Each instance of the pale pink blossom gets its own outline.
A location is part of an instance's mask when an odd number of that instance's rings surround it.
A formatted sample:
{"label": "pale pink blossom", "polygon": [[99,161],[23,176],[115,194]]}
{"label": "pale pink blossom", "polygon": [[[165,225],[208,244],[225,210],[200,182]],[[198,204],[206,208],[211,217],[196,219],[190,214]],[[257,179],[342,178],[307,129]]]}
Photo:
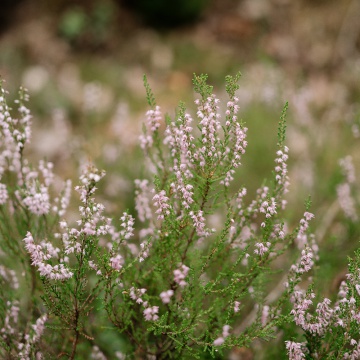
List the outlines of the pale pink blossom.
{"label": "pale pink blossom", "polygon": [[189,269],[186,265],[182,264],[180,268],[173,271],[174,277],[174,281],[182,287],[186,286],[187,284],[187,282],[185,280],[186,277],[189,271]]}
{"label": "pale pink blossom", "polygon": [[286,345],[287,353],[288,351],[289,360],[303,360],[305,359],[305,355],[303,351],[304,346],[305,348],[305,343],[298,343],[290,341],[285,341]]}
{"label": "pale pink blossom", "polygon": [[124,262],[124,261],[123,257],[119,254],[117,254],[117,255],[110,258],[110,266],[115,270],[119,271],[121,269]]}
{"label": "pale pink blossom", "polygon": [[158,313],[159,307],[157,306],[151,306],[153,307],[148,307],[143,311],[144,317],[146,321],[154,321],[158,320],[159,316],[157,315]]}
{"label": "pale pink blossom", "polygon": [[165,291],[161,293],[160,292],[160,297],[163,303],[166,304],[170,303],[171,299],[171,298],[174,294],[174,291],[170,289],[170,290]]}

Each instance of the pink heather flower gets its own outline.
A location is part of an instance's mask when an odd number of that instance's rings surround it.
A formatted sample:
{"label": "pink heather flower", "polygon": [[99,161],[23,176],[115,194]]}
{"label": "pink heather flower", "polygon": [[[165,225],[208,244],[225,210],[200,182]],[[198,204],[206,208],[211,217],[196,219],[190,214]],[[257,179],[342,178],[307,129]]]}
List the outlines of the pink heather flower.
{"label": "pink heather flower", "polygon": [[32,265],[37,267],[41,275],[55,280],[62,280],[67,279],[73,276],[73,273],[66,268],[65,268],[64,264],[61,264],[53,266],[45,262],[46,261],[54,257],[58,257],[59,249],[55,248],[49,243],[42,241],[40,245],[36,245],[32,236],[30,232],[27,232],[26,236],[24,239],[26,249],[30,255],[32,261]]}
{"label": "pink heather flower", "polygon": [[218,346],[222,345],[225,341],[226,340],[222,337],[218,337],[220,338],[215,339],[213,343],[214,346]]}
{"label": "pink heather flower", "polygon": [[[30,353],[31,349],[35,343],[39,341],[39,340],[42,335],[45,328],[45,323],[47,320],[47,316],[46,314],[44,315],[38,319],[34,325],[32,325],[32,334],[26,334],[23,336],[24,340],[24,342],[22,342],[18,343],[18,351],[19,349],[18,357],[19,359],[30,360]],[[38,353],[41,357],[41,353],[38,352]]]}
{"label": "pink heather flower", "polygon": [[346,178],[346,182],[350,184],[351,184],[355,183],[356,179],[354,166],[353,164],[352,157],[349,155],[339,160],[339,163],[342,169],[342,171],[344,175]]}
{"label": "pink heather flower", "polygon": [[182,287],[186,286],[187,284],[187,282],[183,279],[185,279],[188,273],[189,269],[187,266],[183,265],[181,265],[180,269],[177,269],[173,271],[174,277],[174,281]]}
{"label": "pink heather flower", "polygon": [[125,212],[124,212],[122,217],[120,218],[122,222],[121,225],[124,229],[120,233],[123,238],[127,240],[128,239],[134,235],[133,233],[134,229],[133,224],[134,226],[135,221],[133,217]]}
{"label": "pink heather flower", "polygon": [[251,202],[252,203],[248,206],[247,211],[255,217],[258,212],[261,205],[266,199],[268,197],[269,189],[267,186],[266,186],[259,188],[257,191],[257,198]]}
{"label": "pink heather flower", "polygon": [[265,242],[267,243],[257,243],[255,244],[256,250],[255,248],[254,253],[260,256],[262,256],[269,251],[271,244],[270,242]]}
{"label": "pink heather flower", "polygon": [[304,250],[302,250],[301,254],[301,258],[299,263],[295,265],[292,265],[291,269],[296,273],[301,275],[302,274],[311,270],[314,264],[313,257],[314,257],[313,250],[308,246],[306,246]]}
{"label": "pink heather flower", "polygon": [[223,328],[223,332],[222,334],[224,338],[228,337],[230,335],[229,330],[230,330],[230,326],[228,325],[224,325]]}
{"label": "pink heather flower", "polygon": [[168,290],[163,292],[160,294],[160,297],[163,303],[165,304],[170,303],[170,298],[174,295],[174,291],[172,290]]}
{"label": "pink heather flower", "polygon": [[153,139],[152,136],[143,134],[139,136],[141,150],[145,150],[151,147],[153,143]]}
{"label": "pink heather flower", "polygon": [[6,305],[5,317],[4,318],[3,326],[0,330],[1,336],[5,339],[6,339],[8,335],[12,335],[16,333],[16,325],[18,322],[18,317],[20,309],[18,301],[7,301],[5,305]]}
{"label": "pink heather flower", "polygon": [[97,275],[101,275],[101,270],[99,270],[98,266],[93,262],[95,261],[89,260],[88,263],[89,267],[97,272]]}
{"label": "pink heather flower", "polygon": [[151,243],[149,242],[143,242],[139,244],[141,249],[139,255],[138,254],[139,262],[141,262],[149,256],[149,251],[151,247]]}
{"label": "pink heather flower", "polygon": [[232,168],[227,171],[224,179],[220,183],[228,187],[233,179],[233,175],[235,172],[234,168],[236,168],[241,165],[241,157],[245,152],[247,145],[246,137],[246,133],[248,129],[237,122],[237,117],[236,115],[239,109],[238,105],[234,105],[238,99],[235,96],[234,101],[230,101],[226,104],[228,108],[226,112],[226,121],[225,125],[229,134],[230,139],[233,143],[233,146],[231,148],[227,147],[223,154],[224,159],[231,159],[230,163]]}
{"label": "pink heather flower", "polygon": [[110,258],[110,266],[115,270],[119,271],[121,269],[124,262],[123,257],[119,254]]}
{"label": "pink heather flower", "polygon": [[215,160],[222,156],[221,152],[216,151],[219,140],[219,136],[218,131],[221,127],[219,120],[220,116],[218,112],[219,106],[218,107],[219,100],[213,95],[208,97],[204,103],[196,102],[198,104],[198,108],[197,115],[200,120],[201,141],[203,145],[194,155],[194,158],[198,160],[200,167],[204,168],[207,162],[211,163]]}
{"label": "pink heather flower", "polygon": [[266,218],[269,218],[278,212],[276,210],[276,205],[275,198],[273,198],[273,197],[268,200],[263,201],[260,206],[259,211],[262,213],[264,213]]}
{"label": "pink heather flower", "polygon": [[130,298],[138,303],[138,304],[143,303],[142,296],[143,295],[144,295],[147,290],[145,288],[139,289],[137,289],[133,287],[131,288],[130,289]]}
{"label": "pink heather flower", "polygon": [[344,184],[339,184],[336,189],[339,203],[346,217],[354,221],[358,220],[358,216],[356,210],[355,203],[354,199],[351,194],[351,189],[349,183],[342,183]]}
{"label": "pink heather flower", "polygon": [[139,218],[141,222],[152,219],[152,212],[150,206],[149,193],[150,195],[149,181],[147,180],[142,180],[136,179],[135,182],[136,189],[135,192],[135,207],[137,211],[138,215]]}
{"label": "pink heather flower", "polygon": [[275,178],[278,184],[282,190],[282,193],[285,194],[288,192],[289,182],[288,174],[287,165],[286,161],[288,160],[288,150],[289,150],[287,146],[283,146],[283,148],[276,153],[277,157],[275,160],[276,164],[275,171],[276,175]]}
{"label": "pink heather flower", "polygon": [[[360,297],[360,285],[358,284],[355,285],[356,290]],[[345,295],[346,297],[346,292]]]}
{"label": "pink heather flower", "polygon": [[244,212],[244,207],[243,200],[247,193],[247,189],[244,187],[238,191],[238,192],[236,200],[237,208],[239,211],[239,216],[243,216]]}
{"label": "pink heather flower", "polygon": [[241,302],[237,301],[235,301],[234,304],[234,311],[235,313],[239,312],[240,308],[240,306]]}
{"label": "pink heather flower", "polygon": [[220,185],[221,184],[227,187],[231,186],[230,185],[230,182],[235,179],[234,178],[232,175],[236,172],[235,171],[234,169],[231,169],[226,172],[225,177],[224,179],[220,181]]}
{"label": "pink heather flower", "polygon": [[210,235],[210,232],[206,230],[205,229],[205,219],[203,216],[203,211],[199,210],[196,215],[192,210],[189,214],[193,221],[193,223],[196,229],[197,235],[206,237]]}
{"label": "pink heather flower", "polygon": [[302,291],[295,291],[293,294],[293,303],[294,301],[293,309],[291,313],[294,317],[295,323],[303,328],[308,328],[308,316],[306,316],[306,313],[309,308],[312,304],[312,300],[309,298],[316,296],[313,294],[308,295],[305,297]]}
{"label": "pink heather flower", "polygon": [[306,212],[305,211],[304,216],[300,221],[300,226],[298,234],[301,235],[305,233],[309,226],[309,221],[315,217],[312,213],[308,212]]}
{"label": "pink heather flower", "polygon": [[8,194],[7,189],[5,184],[0,183],[0,205],[1,205],[5,204],[8,199]]}
{"label": "pink heather flower", "polygon": [[173,190],[176,195],[176,197],[182,199],[182,205],[185,209],[189,209],[191,205],[194,201],[192,197],[193,195],[193,186],[187,183],[187,178],[193,176],[187,169],[187,164],[183,163],[179,165],[177,159],[174,159],[174,163],[173,170],[176,176],[176,182],[171,184]]}
{"label": "pink heather flower", "polygon": [[158,306],[154,306],[152,307],[148,307],[143,311],[144,317],[146,321],[154,321],[158,320],[159,316],[157,315],[159,307]]}
{"label": "pink heather flower", "polygon": [[26,194],[22,201],[25,206],[29,209],[29,211],[36,215],[43,215],[48,213],[50,209],[50,199],[48,191],[48,187],[41,185],[38,191],[36,184],[32,183],[26,190]]}
{"label": "pink heather flower", "polygon": [[158,216],[158,220],[163,220],[166,216],[170,214],[170,205],[168,204],[169,200],[170,199],[166,196],[166,192],[162,189],[159,194],[156,194],[153,198],[154,204],[158,209],[154,212],[159,215]]}
{"label": "pink heather flower", "polygon": [[242,127],[238,122],[237,124],[236,122],[234,131],[235,143],[233,150],[232,148],[233,154],[233,158],[231,164],[234,168],[237,168],[240,164],[241,155],[245,154],[245,148],[247,147],[246,134],[246,133],[248,129],[246,127]]}
{"label": "pink heather flower", "polygon": [[298,343],[290,341],[285,341],[286,345],[286,348],[288,352],[289,360],[303,360],[305,359],[305,355],[301,349],[305,347],[305,343]]}
{"label": "pink heather flower", "polygon": [[146,114],[147,122],[148,126],[152,133],[153,132],[155,131],[160,127],[162,116],[159,105],[158,107],[157,105],[154,110],[148,110]]}
{"label": "pink heather flower", "polygon": [[222,336],[214,340],[213,344],[214,346],[218,346],[222,345],[225,341],[226,337],[228,337],[230,335],[229,330],[230,330],[230,326],[228,325],[224,325],[223,327]]}
{"label": "pink heather flower", "polygon": [[53,209],[53,211],[57,212],[59,216],[60,217],[64,216],[65,213],[69,205],[71,196],[72,184],[71,180],[67,180],[65,183],[65,184],[62,195],[60,199],[54,199],[58,202],[60,202],[60,208],[59,206],[55,206]]}
{"label": "pink heather flower", "polygon": [[49,187],[53,182],[54,177],[53,170],[53,163],[49,162],[45,162],[44,160],[40,160],[39,165],[39,167],[38,167],[44,179],[44,183],[46,187]]}
{"label": "pink heather flower", "polygon": [[44,331],[45,327],[45,323],[47,320],[47,316],[46,314],[44,315],[38,319],[34,325],[32,325],[32,327],[35,333],[34,334],[32,338],[33,343],[38,341],[42,335]]}

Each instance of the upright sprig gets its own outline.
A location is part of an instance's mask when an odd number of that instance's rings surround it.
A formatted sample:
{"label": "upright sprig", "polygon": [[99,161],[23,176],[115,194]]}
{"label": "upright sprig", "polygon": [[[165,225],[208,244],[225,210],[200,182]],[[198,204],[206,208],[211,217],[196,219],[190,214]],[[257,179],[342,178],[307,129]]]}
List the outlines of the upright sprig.
{"label": "upright sprig", "polygon": [[156,107],[156,101],[154,95],[148,82],[147,76],[144,73],[143,80],[144,86],[146,91],[146,95],[147,101],[149,105],[152,109]]}
{"label": "upright sprig", "polygon": [[225,78],[226,83],[225,87],[226,91],[230,98],[231,99],[233,99],[235,96],[236,91],[240,88],[239,81],[242,75],[241,72],[239,72],[234,75],[236,76],[227,75]]}
{"label": "upright sprig", "polygon": [[288,107],[288,102],[286,102],[283,108],[279,123],[278,128],[278,145],[280,148],[284,146],[285,141],[286,137],[286,119]]}
{"label": "upright sprig", "polygon": [[213,86],[207,84],[208,74],[204,74],[196,75],[194,72],[193,77],[193,83],[195,92],[201,95],[202,96],[202,100],[205,101],[208,97],[212,95],[213,91]]}

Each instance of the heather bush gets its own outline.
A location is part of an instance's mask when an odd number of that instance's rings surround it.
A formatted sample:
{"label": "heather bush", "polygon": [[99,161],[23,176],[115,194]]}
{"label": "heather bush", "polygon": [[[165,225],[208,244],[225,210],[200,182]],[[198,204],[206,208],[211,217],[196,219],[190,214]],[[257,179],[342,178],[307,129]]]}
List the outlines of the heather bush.
{"label": "heather bush", "polygon": [[[227,101],[223,109],[205,75],[194,76],[196,114],[188,112],[184,103],[180,103],[174,118],[162,114],[145,76],[144,81],[149,107],[139,142],[144,154],[143,179],[135,179],[134,212],[126,211],[121,214],[108,213],[105,206],[94,197],[105,172],[90,164],[84,165],[75,189],[78,205],[76,217],[67,211],[70,203],[72,183],[53,174],[53,163],[41,160],[35,165],[27,158],[26,145],[31,139],[31,116],[26,104],[26,90],[20,89],[17,119],[7,103],[7,94],[1,84],[0,105],[1,145],[0,156],[0,356],[5,359],[126,359],[166,359],[227,358],[234,349],[252,347],[255,342],[270,342],[267,348],[279,347],[274,358],[305,359],[356,359],[360,356],[359,333],[360,313],[359,250],[349,262],[349,270],[340,286],[333,307],[330,299],[317,294],[314,277],[320,249],[310,226],[312,219],[311,198],[306,199],[302,216],[295,225],[289,222],[286,195],[289,191],[288,162],[290,144],[286,143],[286,103],[279,122],[273,172],[254,194],[247,194],[246,184],[238,183],[242,159],[246,154],[248,129],[239,116],[239,100],[236,95],[240,74],[226,77]],[[336,188],[345,220],[352,224],[358,220],[359,193],[351,156],[339,161],[345,179]]]}

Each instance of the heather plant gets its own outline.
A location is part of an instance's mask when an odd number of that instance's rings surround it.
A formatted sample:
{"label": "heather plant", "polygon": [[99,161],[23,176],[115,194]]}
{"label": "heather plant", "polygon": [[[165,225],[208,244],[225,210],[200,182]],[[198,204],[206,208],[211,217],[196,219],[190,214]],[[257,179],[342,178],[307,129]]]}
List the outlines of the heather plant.
{"label": "heather plant", "polygon": [[[180,103],[173,119],[168,115],[163,116],[145,76],[144,81],[149,107],[140,141],[145,157],[143,178],[135,180],[134,214],[128,210],[120,214],[111,214],[94,196],[105,173],[91,164],[84,165],[75,190],[79,204],[76,217],[68,214],[72,184],[53,175],[53,164],[42,159],[36,167],[26,156],[25,146],[31,139],[31,114],[26,106],[27,94],[22,88],[18,102],[19,119],[15,118],[6,101],[6,93],[1,84],[0,105],[0,247],[0,356],[5,359],[50,359],[54,358],[83,359],[162,359],[225,358],[231,349],[252,346],[255,341],[274,341],[282,334],[282,353],[291,359],[358,358],[360,285],[359,280],[360,252],[349,262],[349,273],[340,287],[334,307],[326,297],[315,305],[316,291],[312,276],[319,257],[319,248],[309,225],[314,216],[311,210],[311,198],[306,199],[302,217],[296,226],[288,222],[286,194],[289,190],[288,165],[289,148],[286,142],[286,104],[279,120],[277,149],[274,153],[274,169],[254,195],[248,194],[245,184],[240,183],[241,163],[247,148],[247,126],[238,118],[239,108],[237,92],[240,74],[226,77],[227,101],[223,109],[205,75],[194,76],[194,89],[197,94],[195,117]],[[358,201],[354,168],[349,157],[340,161],[345,180],[337,188],[341,206],[348,221],[357,221]],[[278,279],[282,278],[277,296],[270,296],[271,287]],[[111,344],[101,335],[105,330],[111,340]],[[288,261],[295,253],[294,262]]]}

